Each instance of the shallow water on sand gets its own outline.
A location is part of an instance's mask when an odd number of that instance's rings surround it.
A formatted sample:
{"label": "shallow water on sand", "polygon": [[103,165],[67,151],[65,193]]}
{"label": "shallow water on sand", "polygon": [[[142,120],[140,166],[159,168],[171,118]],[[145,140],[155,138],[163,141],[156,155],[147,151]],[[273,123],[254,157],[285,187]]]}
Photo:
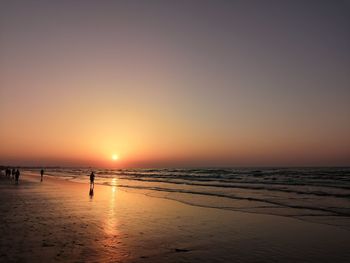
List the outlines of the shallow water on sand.
{"label": "shallow water on sand", "polygon": [[[176,200],[190,205],[264,214],[281,215],[321,223],[335,225],[350,230],[350,168],[239,168],[234,169],[94,169],[96,176],[96,183],[111,186],[117,186],[129,191],[140,191],[153,196]],[[48,168],[45,174],[73,181],[85,182],[92,169]],[[39,169],[27,169],[32,173],[38,173]]]}
{"label": "shallow water on sand", "polygon": [[[318,262],[347,262],[350,257],[350,233],[336,226],[307,222],[286,217],[230,211],[226,209],[225,197],[184,193],[178,191],[170,192],[131,187],[117,187],[123,179],[111,178],[109,183],[114,186],[96,185],[92,198],[88,194],[88,178],[84,177],[85,183],[73,183],[69,181],[45,178],[42,184],[37,173],[35,177],[23,175],[19,185],[4,179],[4,184],[0,184],[0,195],[2,199],[0,203],[0,262],[40,262],[43,258],[47,262],[164,262]],[[236,207],[246,207],[249,200],[237,200]],[[206,203],[216,208],[202,208],[200,203]],[[175,201],[168,200],[175,193]],[[199,205],[184,205],[183,203],[197,204]]]}

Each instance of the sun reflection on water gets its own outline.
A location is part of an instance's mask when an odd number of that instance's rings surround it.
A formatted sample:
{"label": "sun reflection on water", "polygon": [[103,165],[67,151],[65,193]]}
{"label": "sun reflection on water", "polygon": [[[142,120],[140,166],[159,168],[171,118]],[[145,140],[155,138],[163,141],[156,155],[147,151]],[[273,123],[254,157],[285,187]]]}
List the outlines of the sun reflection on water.
{"label": "sun reflection on water", "polygon": [[117,189],[117,178],[113,178],[110,182],[110,187],[103,188],[105,189],[103,201],[107,201],[103,207],[103,228],[104,236],[102,242],[104,253],[104,255],[99,262],[119,262],[123,259],[129,256],[126,245],[122,241],[122,237],[120,229],[120,223],[119,219],[120,215],[120,207],[118,203],[118,199],[121,193]]}
{"label": "sun reflection on water", "polygon": [[111,236],[113,236],[117,235],[118,231],[117,226],[117,211],[116,207],[117,191],[117,178],[113,178],[111,181],[111,185],[112,185],[110,194],[109,198],[109,202],[108,211],[105,224],[105,233]]}

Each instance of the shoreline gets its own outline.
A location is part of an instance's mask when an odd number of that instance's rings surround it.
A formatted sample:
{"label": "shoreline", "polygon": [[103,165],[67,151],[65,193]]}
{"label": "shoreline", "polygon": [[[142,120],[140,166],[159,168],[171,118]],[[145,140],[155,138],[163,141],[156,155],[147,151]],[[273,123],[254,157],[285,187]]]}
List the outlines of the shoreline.
{"label": "shoreline", "polygon": [[[142,187],[134,186],[130,186],[119,182],[124,180],[116,179],[115,185],[122,191],[130,193],[133,193],[145,195],[149,197],[161,198],[178,202],[186,205],[203,208],[210,208],[224,210],[234,212],[247,213],[260,215],[279,216],[286,218],[324,225],[334,226],[346,231],[350,231],[350,219],[347,214],[342,215],[342,212],[329,211],[321,208],[317,208],[298,206],[280,206],[276,214],[276,209],[280,204],[273,202],[270,203],[262,200],[253,200],[254,198],[242,199],[235,197],[231,199],[230,196],[216,194],[214,195],[201,192],[195,192],[191,191],[187,192],[180,192],[181,195],[194,195],[196,196],[195,200],[203,199],[204,201],[200,202],[188,201],[190,199],[177,197],[172,195],[175,192],[170,189],[166,190],[146,189]],[[229,200],[233,202],[245,202],[243,206],[237,208],[228,206],[221,207],[219,204],[221,200],[218,200],[214,203],[207,203],[208,199],[217,198],[223,200]],[[45,176],[54,180],[62,180],[67,182],[83,184],[89,183],[89,178],[87,174],[85,182],[78,180],[73,180],[59,176],[49,174]],[[275,206],[273,210],[270,211],[266,210],[256,210],[249,209],[252,203],[260,203],[265,202],[269,205]],[[94,184],[109,187],[114,187],[109,183],[105,183],[96,182]],[[307,215],[298,215],[298,211],[302,211],[303,209]],[[26,171],[25,174],[35,177],[39,175],[33,173],[28,174]],[[332,220],[323,220],[326,218],[332,218]],[[320,212],[323,213],[322,215],[316,214]]]}
{"label": "shoreline", "polygon": [[[0,241],[0,259],[9,262],[35,262],[45,257],[48,261],[77,262],[230,262],[232,258],[245,262],[265,262],[272,258],[276,261],[284,261],[327,262],[331,261],[344,262],[350,257],[350,239],[347,233],[336,227],[317,224],[280,216],[255,214],[212,208],[193,206],[181,203],[177,200],[169,200],[148,195],[152,191],[136,192],[122,190],[117,187],[95,184],[95,195],[91,199],[88,194],[89,184],[74,182],[46,176],[43,183],[40,183],[40,176],[22,174],[19,186],[9,184],[7,180],[0,180],[0,193],[2,200],[0,207],[1,222]],[[16,236],[15,233],[24,233]]]}

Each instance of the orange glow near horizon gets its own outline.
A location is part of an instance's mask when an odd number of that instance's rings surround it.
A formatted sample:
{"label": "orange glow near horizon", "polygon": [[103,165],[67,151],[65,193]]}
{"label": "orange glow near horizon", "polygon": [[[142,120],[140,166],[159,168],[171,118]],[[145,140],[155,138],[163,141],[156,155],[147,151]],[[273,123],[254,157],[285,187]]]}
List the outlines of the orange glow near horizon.
{"label": "orange glow near horizon", "polygon": [[[193,12],[184,5],[173,5],[180,9],[175,12],[165,4],[157,8],[143,1],[136,5],[122,3],[125,1],[96,1],[81,8],[76,0],[69,5],[54,2],[63,9],[49,8],[53,3],[37,4],[32,8],[7,1],[1,11],[0,80],[0,165],[29,166],[65,166],[110,167],[115,168],[257,166],[313,166],[350,165],[350,123],[349,119],[350,81],[349,75],[348,28],[340,16],[329,19],[303,17],[304,27],[288,27],[296,21],[281,23],[274,19],[285,17],[259,14],[271,9],[252,9],[248,16],[243,15],[250,7],[226,9],[226,4],[218,6],[226,16],[214,16],[217,8],[209,9],[207,5],[195,5],[193,10],[204,8],[201,12]],[[319,21],[323,26],[311,21]],[[102,5],[103,9],[95,8]]]}

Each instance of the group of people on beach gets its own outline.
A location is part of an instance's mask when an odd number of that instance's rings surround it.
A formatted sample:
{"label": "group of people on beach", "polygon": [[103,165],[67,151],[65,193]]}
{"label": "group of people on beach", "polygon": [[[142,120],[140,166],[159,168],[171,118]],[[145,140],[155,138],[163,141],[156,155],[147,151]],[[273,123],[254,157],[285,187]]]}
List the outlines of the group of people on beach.
{"label": "group of people on beach", "polygon": [[[4,169],[5,173],[4,172],[5,177],[15,181],[16,184],[20,183],[19,182],[20,172],[18,168],[17,169],[13,168],[12,169],[8,167]],[[94,192],[94,185],[95,175],[93,171],[92,171],[90,175],[90,186],[89,195],[92,196],[93,196]],[[41,169],[40,172],[40,182],[43,182],[44,170],[45,169]],[[3,175],[2,167],[0,167],[0,174]]]}
{"label": "group of people on beach", "polygon": [[[19,182],[20,172],[18,168],[17,169],[13,168],[12,169],[8,167],[6,168],[5,169],[5,174],[4,172],[5,177],[11,179],[11,180],[15,180],[15,183],[18,184]],[[43,179],[44,171],[45,170],[41,169],[40,174],[41,174],[41,178],[40,180],[42,183]],[[1,174],[3,174],[2,172],[1,170]]]}
{"label": "group of people on beach", "polygon": [[17,169],[13,168],[12,169],[10,168],[6,168],[5,171],[5,175],[6,177],[12,179],[10,180],[15,180],[15,181],[17,185],[19,180],[20,174],[20,172],[18,168]]}

